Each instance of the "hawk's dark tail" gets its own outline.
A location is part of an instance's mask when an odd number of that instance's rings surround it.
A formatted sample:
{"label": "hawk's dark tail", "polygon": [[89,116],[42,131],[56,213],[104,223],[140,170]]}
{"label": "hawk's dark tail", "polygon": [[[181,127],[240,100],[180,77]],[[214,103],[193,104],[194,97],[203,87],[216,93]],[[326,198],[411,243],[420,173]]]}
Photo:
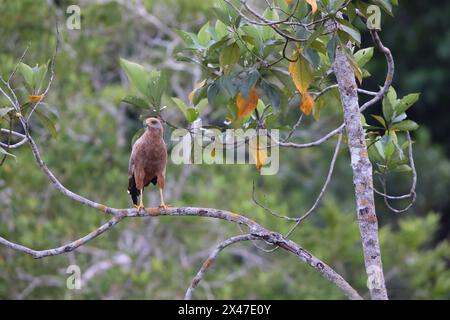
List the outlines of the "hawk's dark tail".
{"label": "hawk's dark tail", "polygon": [[128,191],[130,195],[134,205],[138,205],[138,201],[139,191],[136,186],[134,175],[129,178],[129,182]]}

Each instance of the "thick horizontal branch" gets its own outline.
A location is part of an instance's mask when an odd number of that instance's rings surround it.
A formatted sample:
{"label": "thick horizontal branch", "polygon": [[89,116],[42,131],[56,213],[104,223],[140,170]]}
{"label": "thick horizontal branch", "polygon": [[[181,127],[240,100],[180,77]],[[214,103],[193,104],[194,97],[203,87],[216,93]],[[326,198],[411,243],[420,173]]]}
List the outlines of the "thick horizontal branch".
{"label": "thick horizontal branch", "polygon": [[34,250],[24,246],[13,243],[5,239],[0,237],[0,244],[12,249],[29,254],[35,258],[39,258],[57,255],[72,251],[78,247],[90,241],[111,228],[124,218],[127,217],[185,216],[194,216],[214,218],[230,221],[239,224],[247,226],[252,239],[260,239],[284,249],[292,253],[320,273],[323,277],[337,286],[345,295],[351,299],[361,299],[361,296],[341,276],[324,262],[313,255],[308,251],[294,242],[284,237],[280,234],[268,230],[249,218],[228,211],[211,208],[206,208],[184,207],[163,209],[159,208],[147,208],[144,210],[139,210],[132,208],[120,209],[99,206],[97,209],[113,214],[113,218],[98,229],[83,237],[70,243],[53,249],[43,250]]}

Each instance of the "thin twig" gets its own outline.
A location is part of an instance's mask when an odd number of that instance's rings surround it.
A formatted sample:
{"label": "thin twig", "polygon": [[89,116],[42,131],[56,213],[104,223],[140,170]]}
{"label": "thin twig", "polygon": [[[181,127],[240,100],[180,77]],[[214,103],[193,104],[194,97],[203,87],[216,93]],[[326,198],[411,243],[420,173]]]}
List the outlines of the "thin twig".
{"label": "thin twig", "polygon": [[195,289],[203,278],[211,266],[215,261],[219,253],[224,249],[229,246],[238,242],[252,240],[257,238],[250,234],[244,234],[246,235],[241,235],[233,237],[223,241],[212,251],[208,257],[203,263],[200,269],[196,275],[193,279],[185,294],[185,300],[191,300]]}
{"label": "thin twig", "polygon": [[[26,136],[18,132],[11,130],[3,128],[0,128],[0,132],[7,133],[8,133],[8,143],[6,143],[0,142],[0,146],[7,149],[14,149],[18,148],[23,145],[27,142],[27,140]],[[22,140],[14,144],[10,144],[10,140],[9,140],[11,136],[16,136],[21,138]]]}
{"label": "thin twig", "polygon": [[285,139],[282,140],[282,144],[283,143],[289,142],[288,141],[296,130],[297,130],[301,123],[303,118],[304,113],[301,113],[299,118],[292,128],[288,134]]}
{"label": "thin twig", "polygon": [[[374,192],[383,197],[386,205],[390,210],[396,213],[402,213],[410,209],[414,203],[416,199],[417,173],[415,166],[413,154],[412,142],[411,137],[409,132],[407,130],[406,135],[409,144],[408,151],[409,164],[411,168],[412,172],[412,181],[410,191],[407,195],[396,196],[388,195],[387,192],[386,180],[383,176],[380,181],[383,188],[383,193],[374,188]],[[407,198],[411,198],[410,202],[405,208],[401,209],[397,209],[391,206],[388,200],[399,200]]]}
{"label": "thin twig", "polygon": [[385,96],[389,89],[392,83],[394,75],[395,70],[395,66],[393,57],[390,49],[384,46],[376,30],[369,30],[373,41],[376,46],[385,56],[387,64],[387,68],[388,68],[384,84],[382,88],[378,92],[373,99],[369,100],[360,107],[361,111],[362,112],[379,101]]}
{"label": "thin twig", "polygon": [[21,56],[19,60],[9,77],[7,82],[10,83],[12,79],[17,71],[18,68],[20,64],[23,60],[29,48],[29,44],[25,49]]}

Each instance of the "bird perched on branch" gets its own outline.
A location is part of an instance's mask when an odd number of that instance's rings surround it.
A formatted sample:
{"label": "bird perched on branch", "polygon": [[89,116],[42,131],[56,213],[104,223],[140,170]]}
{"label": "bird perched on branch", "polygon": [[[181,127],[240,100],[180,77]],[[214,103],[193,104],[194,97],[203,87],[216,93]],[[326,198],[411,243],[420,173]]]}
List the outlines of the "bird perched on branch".
{"label": "bird perched on branch", "polygon": [[[158,118],[150,117],[144,121],[145,132],[133,145],[129,163],[128,177],[129,181],[128,191],[136,208],[140,209],[144,209],[143,200],[143,189],[151,183],[154,185],[158,185],[160,193],[160,208],[167,208],[164,202],[163,194],[167,156],[167,151],[165,143],[163,139],[163,127],[161,122]],[[138,206],[138,197],[141,199]]]}

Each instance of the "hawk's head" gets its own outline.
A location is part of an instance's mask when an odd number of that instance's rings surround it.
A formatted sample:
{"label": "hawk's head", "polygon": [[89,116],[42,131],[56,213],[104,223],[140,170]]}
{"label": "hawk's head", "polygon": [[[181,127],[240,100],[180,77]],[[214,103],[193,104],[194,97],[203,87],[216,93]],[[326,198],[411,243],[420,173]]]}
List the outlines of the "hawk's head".
{"label": "hawk's head", "polygon": [[151,118],[147,118],[144,122],[144,127],[148,130],[152,132],[161,132],[162,134],[163,128],[161,121],[158,118],[154,117],[149,117]]}

